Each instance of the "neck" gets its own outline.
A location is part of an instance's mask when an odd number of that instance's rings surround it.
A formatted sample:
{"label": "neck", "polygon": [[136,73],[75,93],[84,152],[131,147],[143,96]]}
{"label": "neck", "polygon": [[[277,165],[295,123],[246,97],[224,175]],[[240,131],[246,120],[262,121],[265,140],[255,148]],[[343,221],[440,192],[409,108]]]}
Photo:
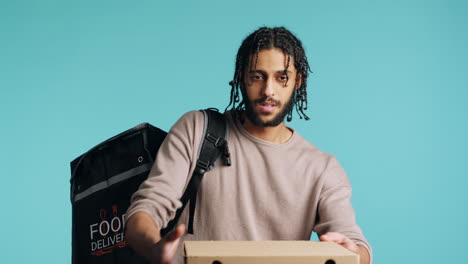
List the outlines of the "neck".
{"label": "neck", "polygon": [[260,127],[255,125],[244,115],[242,119],[245,121],[242,124],[245,129],[252,135],[263,140],[273,143],[277,144],[281,144],[286,143],[290,139],[292,135],[292,131],[285,125],[284,121],[277,126],[273,127]]}

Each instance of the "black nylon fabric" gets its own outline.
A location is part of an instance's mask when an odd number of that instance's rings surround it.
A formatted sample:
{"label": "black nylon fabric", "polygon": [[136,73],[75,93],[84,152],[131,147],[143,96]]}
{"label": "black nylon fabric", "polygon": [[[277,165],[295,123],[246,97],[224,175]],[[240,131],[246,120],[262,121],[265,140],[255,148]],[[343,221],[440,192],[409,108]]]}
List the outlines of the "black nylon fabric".
{"label": "black nylon fabric", "polygon": [[[138,188],[141,183],[146,179],[158,149],[166,135],[165,132],[149,124],[145,123],[126,131],[98,145],[71,162],[71,168],[72,174],[71,181],[72,223],[72,264],[79,264],[136,263],[134,264],[147,263],[144,259],[136,255],[126,242],[123,233],[124,227],[125,213],[130,204],[130,197]],[[129,177],[119,182],[112,182],[119,179],[119,175]],[[98,187],[102,189],[96,191]]]}
{"label": "black nylon fabric", "polygon": [[[70,198],[72,205],[72,264],[106,264],[110,263],[127,264],[144,264],[149,263],[138,255],[127,245],[124,235],[125,214],[130,204],[131,195],[135,192],[148,175],[156,156],[157,152],[167,133],[147,123],[143,123],[103,142],[71,162]],[[193,221],[198,187],[203,177],[204,172],[212,168],[226,145],[226,122],[222,114],[212,109],[203,110],[207,117],[207,129],[203,137],[202,147],[196,169],[181,199],[183,206],[179,208],[174,219],[170,222],[167,228],[161,230],[161,234],[165,235],[175,227],[182,212],[189,200],[191,200],[189,224],[189,231],[193,232]]]}

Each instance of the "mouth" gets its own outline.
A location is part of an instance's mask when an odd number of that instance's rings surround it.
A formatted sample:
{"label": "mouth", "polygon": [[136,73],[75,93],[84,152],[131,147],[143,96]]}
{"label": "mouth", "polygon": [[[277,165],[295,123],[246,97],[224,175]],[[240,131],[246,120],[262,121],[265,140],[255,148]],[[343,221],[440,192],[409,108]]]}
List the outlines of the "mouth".
{"label": "mouth", "polygon": [[262,100],[261,102],[257,102],[256,104],[258,108],[260,113],[268,114],[272,113],[275,109],[276,108],[278,107],[278,103],[272,100]]}

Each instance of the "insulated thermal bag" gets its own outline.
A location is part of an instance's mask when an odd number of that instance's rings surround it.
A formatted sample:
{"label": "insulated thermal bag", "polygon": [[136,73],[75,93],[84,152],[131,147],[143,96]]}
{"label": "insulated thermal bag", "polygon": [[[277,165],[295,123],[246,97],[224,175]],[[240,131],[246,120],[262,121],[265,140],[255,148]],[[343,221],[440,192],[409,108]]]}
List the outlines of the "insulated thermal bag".
{"label": "insulated thermal bag", "polygon": [[[141,257],[137,256],[127,243],[124,236],[125,214],[130,204],[130,200],[132,195],[147,177],[156,158],[156,154],[167,133],[147,123],[143,123],[105,141],[88,151],[71,162],[71,174],[72,232],[72,264],[106,264],[110,263],[133,264],[148,263]],[[209,108],[202,111],[205,117],[205,130],[203,131],[201,149],[196,161],[195,169],[181,198],[182,207],[178,209],[175,216],[161,232],[162,236],[174,229],[186,205],[190,202],[189,212],[188,232],[193,234],[193,221],[198,188],[205,172],[213,168],[217,159],[221,157],[226,167],[231,165],[229,149],[227,143],[227,124],[224,116],[215,109]]]}
{"label": "insulated thermal bag", "polygon": [[131,196],[138,188],[141,183],[146,179],[154,161],[158,149],[167,133],[147,123],[143,123],[103,142],[71,162],[72,239],[72,264],[136,263],[147,263],[144,259],[136,255],[127,244],[123,233],[126,211],[129,206]]}

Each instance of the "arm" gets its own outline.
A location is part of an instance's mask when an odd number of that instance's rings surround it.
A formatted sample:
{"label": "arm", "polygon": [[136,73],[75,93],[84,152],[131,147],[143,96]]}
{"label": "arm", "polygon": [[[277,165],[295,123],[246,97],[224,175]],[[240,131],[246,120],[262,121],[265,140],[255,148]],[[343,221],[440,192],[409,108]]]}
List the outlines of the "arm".
{"label": "arm", "polygon": [[[176,236],[172,238],[171,233],[161,239],[160,234],[160,229],[164,227],[175,215],[177,210],[181,205],[180,198],[194,166],[191,158],[196,156],[201,135],[203,131],[203,113],[191,112],[182,117],[171,129],[159,150],[155,161],[147,179],[142,183],[137,191],[133,194],[130,206],[127,211],[126,232],[125,234],[128,242],[137,253],[157,263],[165,263],[157,260],[161,254],[161,250],[165,250],[163,246],[168,242],[177,242],[179,237],[184,233],[185,228],[176,229]],[[176,246],[168,246],[173,249],[175,254]]]}
{"label": "arm", "polygon": [[172,232],[171,232],[161,239],[159,229],[148,214],[144,212],[137,212],[128,219],[125,233],[126,239],[129,244],[136,252],[138,254],[144,257],[152,263],[155,264],[163,263],[161,264],[171,263],[177,250],[180,238],[185,232],[185,225],[180,225]]}
{"label": "arm", "polygon": [[370,254],[368,250],[363,246],[359,245],[358,248],[358,253],[360,256],[360,263],[363,264],[370,264]]}
{"label": "arm", "polygon": [[361,264],[367,264],[372,263],[372,253],[370,245],[366,240],[360,228],[356,223],[354,210],[350,202],[352,190],[347,175],[335,158],[332,158],[321,176],[321,182],[322,186],[317,211],[317,220],[314,227],[314,231],[319,234],[325,234],[319,237],[321,241],[333,241],[359,254],[360,258]]}

